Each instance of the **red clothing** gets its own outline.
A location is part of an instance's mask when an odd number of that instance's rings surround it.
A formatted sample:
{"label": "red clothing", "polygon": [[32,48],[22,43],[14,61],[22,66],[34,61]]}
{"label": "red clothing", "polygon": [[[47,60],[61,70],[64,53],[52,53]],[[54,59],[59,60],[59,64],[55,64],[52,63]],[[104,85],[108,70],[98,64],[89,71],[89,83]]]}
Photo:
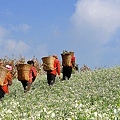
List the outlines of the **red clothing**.
{"label": "red clothing", "polygon": [[29,77],[30,78],[29,82],[32,83],[32,79],[35,79],[37,75],[37,71],[35,67],[33,65],[30,70]]}
{"label": "red clothing", "polygon": [[72,56],[71,61],[71,62],[75,62],[75,56]]}
{"label": "red clothing", "polygon": [[75,66],[75,57],[76,56],[72,55],[71,62],[71,67],[74,68]]}
{"label": "red clothing", "polygon": [[58,59],[55,59],[54,64],[54,70],[50,71],[50,75],[51,74],[58,75],[56,74],[60,75],[60,63]]}
{"label": "red clothing", "polygon": [[[10,72],[8,72],[6,76],[4,81],[4,85],[2,86],[1,87],[5,93],[9,93],[9,91],[8,87],[11,83],[12,85],[12,76]],[[9,85],[9,83],[10,83],[10,84]]]}

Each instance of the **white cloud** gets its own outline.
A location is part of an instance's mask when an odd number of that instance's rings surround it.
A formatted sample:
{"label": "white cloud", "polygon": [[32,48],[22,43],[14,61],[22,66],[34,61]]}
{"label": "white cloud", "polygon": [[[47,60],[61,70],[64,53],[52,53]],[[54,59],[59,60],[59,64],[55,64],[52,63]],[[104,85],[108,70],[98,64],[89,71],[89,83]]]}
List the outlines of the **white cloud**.
{"label": "white cloud", "polygon": [[22,24],[20,25],[16,25],[18,26],[12,25],[11,24],[11,29],[15,31],[21,31],[26,32],[30,30],[31,26],[30,26],[26,24]]}
{"label": "white cloud", "polygon": [[120,2],[116,0],[78,0],[77,4],[76,5],[76,9],[74,14],[72,18],[74,24],[79,30],[82,29],[86,29],[85,27],[86,25],[88,29],[89,28],[91,27],[91,29],[94,33],[99,32],[101,33],[99,34],[97,34],[98,38],[102,36],[106,38],[103,40],[101,39],[101,41],[107,42],[110,36],[114,33],[116,29],[120,27],[120,13],[119,15],[120,9]]}
{"label": "white cloud", "polygon": [[6,36],[7,35],[9,34],[9,31],[5,28],[1,26],[0,27],[0,43],[1,45],[3,40]]}
{"label": "white cloud", "polygon": [[1,26],[0,27],[0,47],[2,45],[7,37],[10,36],[10,35],[9,31],[5,28]]}
{"label": "white cloud", "polygon": [[[11,38],[12,34],[13,33],[9,34],[11,33],[4,27],[0,27],[0,51],[2,51],[2,54],[1,52],[0,57],[9,56],[13,55],[16,56],[22,55],[26,57],[26,58],[30,58],[28,57],[32,58],[35,55],[36,56],[40,59],[42,58],[40,57],[46,56],[48,55],[48,51],[47,46],[44,42],[44,44],[33,46],[35,45],[31,46],[33,45],[29,46],[26,42],[25,44],[24,40],[16,40]],[[24,25],[23,29],[25,27]],[[16,30],[18,30],[17,27]],[[32,47],[34,48],[31,48]]]}
{"label": "white cloud", "polygon": [[18,27],[25,32],[29,30],[29,29],[32,27],[26,24],[23,24]]}
{"label": "white cloud", "polygon": [[[118,40],[119,38],[120,37],[115,35],[120,31],[120,13],[119,15],[120,9],[120,1],[118,0],[78,0],[78,1],[75,6],[75,13],[72,15],[71,20],[72,25],[71,34],[71,43],[74,47],[75,45],[76,55],[77,55],[79,60],[81,60],[80,63],[82,64],[87,63],[92,66],[106,65],[111,64],[113,63],[114,65],[113,59],[117,60],[117,63],[119,63],[120,58],[117,54],[116,56],[116,51],[118,51],[120,51],[120,47],[117,47],[117,50],[116,49],[116,44],[112,45],[114,44],[117,38]],[[112,57],[113,55],[114,57],[114,58]]]}
{"label": "white cloud", "polygon": [[21,40],[17,41],[19,40],[14,40],[10,38],[11,36],[10,32],[6,28],[1,26],[0,29],[0,51],[2,51],[0,55],[1,56],[10,55],[15,54],[16,55],[23,54],[23,55],[27,53],[30,48],[29,45],[28,45],[23,41]]}
{"label": "white cloud", "polygon": [[8,40],[6,40],[5,45],[5,49],[9,51],[13,52],[13,54],[19,54],[17,55],[21,54],[24,54],[28,52],[29,48],[29,47],[25,42],[21,41],[17,41],[10,39]]}

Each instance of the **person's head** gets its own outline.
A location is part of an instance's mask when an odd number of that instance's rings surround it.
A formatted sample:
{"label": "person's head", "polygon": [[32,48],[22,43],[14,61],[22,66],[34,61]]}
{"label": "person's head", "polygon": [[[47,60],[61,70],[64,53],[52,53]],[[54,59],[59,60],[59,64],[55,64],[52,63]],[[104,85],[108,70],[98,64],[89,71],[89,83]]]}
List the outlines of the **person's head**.
{"label": "person's head", "polygon": [[73,57],[74,53],[73,51],[72,51],[69,52]]}
{"label": "person's head", "polygon": [[70,53],[73,58],[74,56],[74,52],[72,51],[68,52]]}
{"label": "person's head", "polygon": [[34,67],[34,61],[33,60],[29,60],[28,62],[27,60],[27,64],[33,65]]}
{"label": "person's head", "polygon": [[6,65],[6,68],[11,71],[12,70],[12,66],[8,65]]}
{"label": "person's head", "polygon": [[53,55],[54,58],[58,59],[58,56],[57,55]]}

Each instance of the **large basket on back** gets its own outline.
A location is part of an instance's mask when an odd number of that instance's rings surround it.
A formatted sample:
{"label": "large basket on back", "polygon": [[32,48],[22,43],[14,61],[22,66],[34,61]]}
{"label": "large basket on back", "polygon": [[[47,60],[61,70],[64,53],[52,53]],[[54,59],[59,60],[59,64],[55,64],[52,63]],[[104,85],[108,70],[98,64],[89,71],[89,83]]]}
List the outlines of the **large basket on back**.
{"label": "large basket on back", "polygon": [[24,81],[29,81],[29,75],[31,66],[28,64],[18,64],[17,66],[18,76],[18,80],[21,81],[26,80]]}
{"label": "large basket on back", "polygon": [[52,56],[47,56],[49,57],[44,57],[42,58],[43,66],[43,70],[45,71],[54,70],[54,62],[55,58]]}
{"label": "large basket on back", "polygon": [[0,85],[3,86],[4,85],[4,81],[8,71],[5,67],[0,67]]}
{"label": "large basket on back", "polygon": [[70,53],[65,53],[67,54],[61,54],[62,58],[62,65],[68,67],[66,66],[71,66],[71,59],[72,57]]}

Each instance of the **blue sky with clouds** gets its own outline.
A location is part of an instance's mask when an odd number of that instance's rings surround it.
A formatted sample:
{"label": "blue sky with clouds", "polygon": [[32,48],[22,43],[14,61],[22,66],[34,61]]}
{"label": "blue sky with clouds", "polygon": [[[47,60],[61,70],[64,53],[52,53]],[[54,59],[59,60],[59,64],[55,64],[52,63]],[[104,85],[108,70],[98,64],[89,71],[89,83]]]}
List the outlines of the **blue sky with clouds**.
{"label": "blue sky with clouds", "polygon": [[118,0],[10,0],[12,1],[6,0],[0,0],[0,57],[8,56],[11,57],[12,55],[16,56],[23,55],[27,60],[35,56],[40,60],[44,56],[48,55],[57,54],[61,61],[61,54],[63,50],[73,51],[75,52],[76,60],[80,67],[85,64],[92,68],[105,66],[112,67],[110,66],[120,65],[120,53],[119,55],[120,47],[120,1]]}

